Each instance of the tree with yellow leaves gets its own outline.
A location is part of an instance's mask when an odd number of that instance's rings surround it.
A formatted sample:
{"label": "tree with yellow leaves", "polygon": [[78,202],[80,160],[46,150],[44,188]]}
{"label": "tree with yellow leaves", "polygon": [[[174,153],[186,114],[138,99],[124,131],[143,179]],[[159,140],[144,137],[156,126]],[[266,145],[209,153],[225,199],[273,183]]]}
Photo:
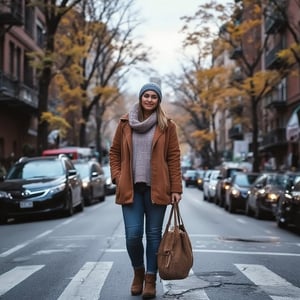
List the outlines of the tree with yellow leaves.
{"label": "tree with yellow leaves", "polygon": [[81,0],[63,0],[58,3],[54,0],[37,0],[31,1],[28,5],[36,6],[39,7],[45,16],[45,22],[46,22],[44,38],[45,38],[43,52],[35,53],[32,54],[33,60],[33,66],[38,70],[39,86],[38,88],[39,92],[38,96],[39,100],[38,105],[38,121],[37,152],[40,153],[48,147],[48,136],[49,124],[47,120],[49,120],[48,107],[48,99],[49,87],[51,83],[53,75],[53,65],[56,57],[55,54],[55,37],[57,29],[62,18],[67,12],[78,4]]}
{"label": "tree with yellow leaves", "polygon": [[[147,61],[146,51],[142,44],[135,42],[132,35],[137,23],[131,9],[133,1],[112,0],[101,2],[86,0],[85,5],[80,12],[74,10],[69,12],[64,21],[64,26],[58,41],[57,49],[60,49],[61,60],[65,62],[65,66],[57,76],[62,98],[64,99],[66,111],[69,110],[68,102],[70,101],[78,108],[73,118],[77,123],[74,129],[78,135],[78,142],[80,146],[87,146],[87,142],[95,144],[97,151],[101,152],[102,140],[101,129],[105,113],[118,99],[120,95],[119,89],[125,79],[124,75],[128,72],[129,68],[142,61]],[[87,124],[93,120],[96,127],[94,141],[88,141],[86,135]],[[68,35],[64,32],[67,27]]]}
{"label": "tree with yellow leaves", "polygon": [[171,103],[180,109],[179,113],[175,114],[177,123],[180,129],[181,136],[184,137],[182,141],[187,143],[201,156],[203,163],[206,167],[214,167],[220,163],[218,144],[216,137],[216,117],[217,113],[224,110],[226,106],[226,91],[228,72],[225,68],[218,66],[207,68],[203,68],[200,63],[195,60],[192,62],[193,68],[189,69],[183,69],[183,73],[176,78],[172,75],[169,79],[169,85],[172,86],[175,94],[175,100]]}
{"label": "tree with yellow leaves", "polygon": [[[216,56],[223,52],[227,52],[238,68],[240,76],[236,77],[233,73],[230,82],[231,87],[228,89],[227,96],[229,99],[232,92],[235,97],[237,90],[240,95],[241,104],[244,108],[243,115],[247,115],[251,118],[248,129],[252,134],[251,150],[253,153],[253,170],[259,171],[259,154],[258,149],[259,129],[261,125],[262,115],[262,103],[266,96],[272,92],[281,81],[286,74],[277,69],[268,69],[262,70],[262,64],[270,36],[271,35],[267,33],[263,35],[261,29],[263,20],[264,2],[259,1],[241,0],[227,6],[222,5],[215,1],[200,5],[198,10],[193,17],[188,17],[184,18],[186,24],[184,29],[187,33],[187,45],[194,45],[201,42],[200,40],[203,36],[203,31],[210,39],[212,45],[213,40],[219,39],[218,47],[212,48],[212,53]],[[191,25],[196,23],[195,30],[190,30]],[[215,29],[208,24],[217,24]],[[245,108],[250,109],[245,112]]]}

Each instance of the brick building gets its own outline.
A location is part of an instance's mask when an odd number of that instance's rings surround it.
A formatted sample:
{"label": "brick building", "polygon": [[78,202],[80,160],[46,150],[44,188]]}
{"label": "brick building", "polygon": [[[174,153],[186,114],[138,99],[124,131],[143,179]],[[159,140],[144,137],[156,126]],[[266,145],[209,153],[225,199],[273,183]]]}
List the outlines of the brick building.
{"label": "brick building", "polygon": [[30,60],[28,54],[34,51],[42,51],[44,32],[44,17],[41,11],[35,7],[27,5],[28,0],[0,0],[0,159],[8,164],[13,160],[23,155],[27,155],[35,149],[37,130],[37,120],[38,98],[36,72],[30,64]]}

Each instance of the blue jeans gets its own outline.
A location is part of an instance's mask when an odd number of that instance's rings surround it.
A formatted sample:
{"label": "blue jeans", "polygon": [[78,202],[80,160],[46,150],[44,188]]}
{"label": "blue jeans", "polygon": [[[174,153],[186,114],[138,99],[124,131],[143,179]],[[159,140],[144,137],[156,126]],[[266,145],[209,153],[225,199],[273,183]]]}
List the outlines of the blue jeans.
{"label": "blue jeans", "polygon": [[144,225],[144,220],[145,218],[146,234],[146,258],[147,268],[146,272],[148,273],[157,274],[157,253],[162,234],[162,229],[166,207],[165,205],[156,205],[151,202],[150,187],[137,184],[134,188],[134,200],[133,204],[122,206],[123,217],[125,226],[126,244],[127,249],[133,268],[139,268],[144,266],[144,247],[143,243]]}

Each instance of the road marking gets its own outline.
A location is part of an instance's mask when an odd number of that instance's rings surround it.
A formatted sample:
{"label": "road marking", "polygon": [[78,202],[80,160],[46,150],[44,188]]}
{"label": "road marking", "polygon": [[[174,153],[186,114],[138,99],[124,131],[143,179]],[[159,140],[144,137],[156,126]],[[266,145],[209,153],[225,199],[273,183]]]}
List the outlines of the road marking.
{"label": "road marking", "polygon": [[[225,250],[205,249],[197,249],[193,248],[193,252],[196,253],[212,253],[227,254],[231,254],[250,255],[257,255],[276,256],[283,256],[296,257],[300,257],[300,253],[291,253],[271,252],[259,252],[241,251]],[[126,248],[112,249],[106,249],[102,248],[104,249],[99,249],[100,251],[110,253],[116,253],[127,252]]]}
{"label": "road marking", "polygon": [[3,257],[5,257],[23,248],[28,245],[28,244],[33,242],[36,241],[36,240],[46,236],[53,232],[54,230],[59,228],[60,227],[68,224],[72,222],[73,220],[72,218],[61,223],[56,226],[55,226],[53,230],[48,230],[38,235],[32,239],[30,239],[24,243],[18,245],[0,254],[0,258]]}
{"label": "road marking", "polygon": [[33,239],[34,240],[44,237],[47,235],[48,235],[53,232],[53,230],[50,230],[46,231],[40,234]]}
{"label": "road marking", "polygon": [[250,280],[256,285],[266,292],[273,300],[278,300],[282,299],[289,300],[300,300],[300,288],[294,286],[289,282],[283,278],[276,274],[271,271],[264,266],[260,265],[239,264],[235,264],[236,267]]}
{"label": "road marking", "polygon": [[44,267],[44,265],[29,265],[27,266],[22,266],[16,267],[13,269],[1,275],[0,276],[0,296],[1,296],[17,285],[31,275],[37,271]]}
{"label": "road marking", "polygon": [[42,233],[22,244],[20,244],[0,254],[0,257],[5,257],[25,247],[30,243],[36,240],[46,236],[47,235],[53,232],[53,230],[49,230]]}
{"label": "road marking", "polygon": [[35,255],[45,255],[45,254],[47,255],[57,253],[67,253],[72,251],[69,249],[49,249],[47,250],[40,250],[32,254]]}
{"label": "road marking", "polygon": [[29,242],[25,242],[27,243],[20,244],[0,254],[0,257],[5,257],[17,251],[22,248],[23,248],[29,244]]}
{"label": "road marking", "polygon": [[247,224],[248,223],[244,220],[240,218],[236,218],[236,221],[239,223],[243,224]]}
{"label": "road marking", "polygon": [[98,300],[102,288],[104,284],[106,278],[114,262],[87,262],[79,271],[71,281],[64,291],[58,299],[59,300],[78,300],[87,299],[87,294],[89,300]]}

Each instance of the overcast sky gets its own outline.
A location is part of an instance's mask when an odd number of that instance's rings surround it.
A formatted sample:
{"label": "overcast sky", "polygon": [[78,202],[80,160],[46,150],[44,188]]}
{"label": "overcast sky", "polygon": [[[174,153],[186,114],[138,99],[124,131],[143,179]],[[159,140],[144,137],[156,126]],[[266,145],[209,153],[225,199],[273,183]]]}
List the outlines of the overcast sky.
{"label": "overcast sky", "polygon": [[[184,24],[180,17],[186,15],[192,15],[196,10],[199,4],[199,0],[188,0],[184,1],[180,0],[136,0],[136,7],[140,12],[140,19],[145,21],[139,26],[137,32],[138,35],[143,37],[143,42],[148,46],[152,46],[152,55],[151,66],[157,71],[161,77],[165,74],[170,73],[179,69],[179,61],[180,57],[179,53],[183,36],[183,34],[178,33]],[[134,93],[136,85],[148,81],[149,77],[148,75],[142,76],[141,75],[131,78],[134,82],[130,84],[130,88]]]}

